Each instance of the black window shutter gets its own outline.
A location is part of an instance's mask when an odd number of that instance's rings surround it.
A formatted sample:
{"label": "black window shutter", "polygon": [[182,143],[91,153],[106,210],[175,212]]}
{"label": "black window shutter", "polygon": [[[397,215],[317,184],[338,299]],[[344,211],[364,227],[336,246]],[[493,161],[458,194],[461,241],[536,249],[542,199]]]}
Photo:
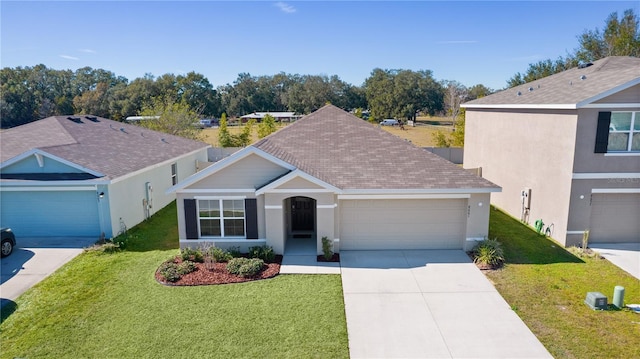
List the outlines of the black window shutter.
{"label": "black window shutter", "polygon": [[184,209],[185,221],[186,233],[187,239],[199,239],[198,226],[198,220],[196,203],[196,199],[184,199]]}
{"label": "black window shutter", "polygon": [[258,232],[257,209],[257,200],[254,198],[246,198],[245,201],[245,210],[246,232],[246,239],[258,239]]}
{"label": "black window shutter", "polygon": [[611,112],[599,112],[598,116],[597,129],[595,143],[595,153],[606,153],[608,145],[609,129],[611,116]]}

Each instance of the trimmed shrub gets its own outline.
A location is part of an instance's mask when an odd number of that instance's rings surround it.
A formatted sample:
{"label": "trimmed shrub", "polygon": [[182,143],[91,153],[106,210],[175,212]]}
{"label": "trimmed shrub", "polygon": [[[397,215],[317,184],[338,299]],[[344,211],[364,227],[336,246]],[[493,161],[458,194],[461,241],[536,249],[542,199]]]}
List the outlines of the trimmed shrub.
{"label": "trimmed shrub", "polygon": [[226,268],[229,273],[239,275],[243,277],[250,277],[254,276],[259,273],[262,269],[264,265],[264,260],[257,258],[241,258],[234,258],[229,261]]}
{"label": "trimmed shrub", "polygon": [[171,282],[175,282],[179,280],[182,276],[179,272],[177,264],[170,260],[165,262],[161,264],[158,271],[167,281]]}
{"label": "trimmed shrub", "polygon": [[191,261],[184,261],[178,265],[177,268],[178,272],[180,275],[184,275],[192,272],[196,270],[197,268],[196,263]]}
{"label": "trimmed shrub", "polygon": [[202,250],[200,249],[185,248],[181,250],[181,254],[180,255],[183,261],[189,261],[203,263],[204,260]]}
{"label": "trimmed shrub", "polygon": [[228,252],[221,248],[217,247],[210,247],[206,252],[206,254],[211,256],[215,262],[227,262],[234,257]]}
{"label": "trimmed shrub", "polygon": [[262,246],[254,246],[249,248],[249,257],[252,258],[257,258],[261,259],[266,262],[273,262],[275,259],[275,252],[274,252],[272,247],[264,245]]}
{"label": "trimmed shrub", "polygon": [[332,259],[333,255],[334,254],[332,249],[333,245],[332,241],[329,240],[328,237],[324,236],[321,240],[322,240],[322,245],[323,255],[324,259],[328,261]]}
{"label": "trimmed shrub", "polygon": [[229,253],[230,253],[233,258],[243,257],[242,256],[242,254],[240,250],[240,247],[236,246],[229,247],[228,252]]}
{"label": "trimmed shrub", "polygon": [[505,262],[503,250],[500,242],[496,239],[486,239],[486,240],[479,242],[474,249],[472,253],[474,259],[474,263],[493,267],[494,268],[501,266]]}

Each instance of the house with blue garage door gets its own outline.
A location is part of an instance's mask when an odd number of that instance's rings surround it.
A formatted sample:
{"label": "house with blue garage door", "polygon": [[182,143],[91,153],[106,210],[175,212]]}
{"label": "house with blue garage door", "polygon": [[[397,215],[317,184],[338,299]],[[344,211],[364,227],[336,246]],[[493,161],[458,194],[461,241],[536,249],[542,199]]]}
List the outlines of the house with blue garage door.
{"label": "house with blue garage door", "polygon": [[180,180],[197,172],[199,164],[207,162],[208,144],[94,116],[54,116],[0,132],[1,155],[0,170],[0,226],[12,228],[19,237],[81,237],[110,238],[115,236],[124,228],[138,224],[174,200],[176,195],[164,193]]}

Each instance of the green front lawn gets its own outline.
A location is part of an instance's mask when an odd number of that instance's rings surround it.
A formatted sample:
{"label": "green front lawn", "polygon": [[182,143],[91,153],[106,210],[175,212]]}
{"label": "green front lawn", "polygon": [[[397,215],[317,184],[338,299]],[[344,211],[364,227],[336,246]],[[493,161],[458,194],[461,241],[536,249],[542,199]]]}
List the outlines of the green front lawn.
{"label": "green front lawn", "polygon": [[640,315],[627,310],[594,311],[584,304],[587,292],[602,292],[611,303],[615,285],[625,286],[625,303],[640,303],[640,281],[603,259],[577,258],[553,241],[541,236],[499,210],[492,210],[490,221],[490,238],[498,238],[503,245],[507,264],[503,269],[486,273],[505,299],[555,358],[640,358]]}
{"label": "green front lawn", "polygon": [[4,310],[0,336],[1,358],[197,358],[201,357],[240,358],[288,357],[293,358],[348,358],[348,343],[340,277],[336,275],[283,275],[267,280],[230,285],[191,287],[166,287],[155,282],[154,273],[159,264],[177,252],[176,213],[174,203],[130,232],[129,250],[114,254],[84,253],[20,297],[14,305]]}

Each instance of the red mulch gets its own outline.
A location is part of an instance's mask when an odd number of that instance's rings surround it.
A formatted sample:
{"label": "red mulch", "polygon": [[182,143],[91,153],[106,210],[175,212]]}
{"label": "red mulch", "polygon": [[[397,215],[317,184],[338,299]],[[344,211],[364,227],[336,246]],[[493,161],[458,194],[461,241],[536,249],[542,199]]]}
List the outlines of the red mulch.
{"label": "red mulch", "polygon": [[[196,263],[197,268],[195,271],[185,275],[175,282],[166,281],[163,276],[156,271],[155,276],[156,280],[163,284],[173,286],[188,286],[211,285],[246,282],[270,278],[274,277],[279,274],[282,256],[278,255],[273,263],[265,263],[262,271],[253,277],[244,277],[228,273],[226,269],[227,263],[214,263],[214,269],[210,270],[206,268],[204,263]],[[182,258],[176,257],[174,260],[175,263],[180,263]]]}

